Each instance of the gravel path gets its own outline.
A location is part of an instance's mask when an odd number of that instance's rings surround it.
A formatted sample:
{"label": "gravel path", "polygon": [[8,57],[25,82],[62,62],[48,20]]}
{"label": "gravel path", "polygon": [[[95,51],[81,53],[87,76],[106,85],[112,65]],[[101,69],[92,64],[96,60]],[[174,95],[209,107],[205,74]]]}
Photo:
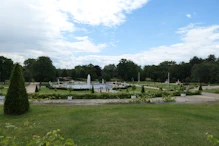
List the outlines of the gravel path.
{"label": "gravel path", "polygon": [[38,86],[38,90],[39,88],[40,83],[36,82],[32,83],[31,83],[26,87],[27,93],[35,93],[36,86]]}

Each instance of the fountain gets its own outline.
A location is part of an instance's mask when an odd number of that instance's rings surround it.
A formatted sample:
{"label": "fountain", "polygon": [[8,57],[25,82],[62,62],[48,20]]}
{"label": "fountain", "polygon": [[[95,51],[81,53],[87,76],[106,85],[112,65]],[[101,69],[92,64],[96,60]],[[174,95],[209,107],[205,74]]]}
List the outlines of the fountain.
{"label": "fountain", "polygon": [[59,85],[60,84],[60,80],[58,78],[57,80],[57,84]]}
{"label": "fountain", "polygon": [[[63,82],[62,88],[68,88],[82,90],[91,89],[92,85],[94,88],[95,89],[112,89],[113,87],[113,85],[111,84],[105,84],[105,82],[106,81],[102,80],[102,85],[101,83],[93,82],[91,84],[91,78],[90,74],[88,74],[87,79],[87,84],[85,81],[84,83],[82,82],[78,83],[80,82],[69,83],[71,82]],[[50,85],[54,87],[56,86],[51,83],[53,82],[49,82]],[[57,82],[61,83],[60,82],[59,79]]]}
{"label": "fountain", "polygon": [[90,87],[90,85],[91,77],[89,73],[87,77],[87,83],[89,89]]}

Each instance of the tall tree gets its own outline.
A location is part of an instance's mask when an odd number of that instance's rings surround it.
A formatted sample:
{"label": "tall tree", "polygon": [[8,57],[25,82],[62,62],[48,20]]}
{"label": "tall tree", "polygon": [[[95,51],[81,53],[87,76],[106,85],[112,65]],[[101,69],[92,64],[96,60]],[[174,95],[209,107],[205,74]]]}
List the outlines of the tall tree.
{"label": "tall tree", "polygon": [[34,77],[36,81],[42,81],[40,82],[44,81],[46,82],[50,81],[54,81],[56,77],[56,70],[52,63],[51,59],[48,57],[43,56],[39,57],[34,65]]}
{"label": "tall tree", "polygon": [[193,65],[202,63],[203,61],[203,59],[199,58],[196,56],[195,55],[192,59],[191,58],[189,62],[193,67]]}
{"label": "tall tree", "polygon": [[98,79],[101,75],[102,70],[100,66],[96,65],[94,66],[97,77]]}
{"label": "tall tree", "polygon": [[216,62],[217,59],[216,59],[215,55],[211,54],[210,54],[206,60],[206,61],[211,62]]}
{"label": "tall tree", "polygon": [[139,73],[141,69],[140,66],[139,66],[132,61],[131,60],[121,59],[118,65],[117,66],[117,71],[120,78],[127,81],[131,81],[132,79],[137,80],[138,76],[138,71]]}
{"label": "tall tree", "polygon": [[2,56],[0,56],[0,82],[2,82],[9,79],[11,74],[11,72],[13,68],[13,61],[10,59],[6,58]]}
{"label": "tall tree", "polygon": [[[105,76],[107,79],[110,79],[117,76],[117,69],[115,65],[114,64],[110,64],[105,66],[104,67],[102,71],[102,76]],[[106,79],[104,77],[102,78]]]}
{"label": "tall tree", "polygon": [[28,111],[29,109],[29,104],[28,97],[25,86],[25,83],[21,67],[19,64],[15,64],[10,80],[10,84],[9,87],[4,104],[4,113],[6,114],[19,115],[24,113]]}
{"label": "tall tree", "polygon": [[203,63],[201,64],[197,64],[193,66],[192,70],[192,74],[191,74],[194,81],[201,82],[203,82],[208,83],[210,80],[210,74],[211,64],[207,63]]}
{"label": "tall tree", "polygon": [[62,75],[60,76],[64,77],[67,77],[68,75],[68,73],[66,69],[65,69],[63,70],[62,71]]}
{"label": "tall tree", "polygon": [[71,70],[71,75],[72,79],[75,79],[76,77],[76,70],[74,69]]}
{"label": "tall tree", "polygon": [[24,69],[23,67],[24,71],[24,77],[26,81],[32,81],[34,73],[34,64],[36,63],[36,59],[33,59],[31,58],[24,61]]}

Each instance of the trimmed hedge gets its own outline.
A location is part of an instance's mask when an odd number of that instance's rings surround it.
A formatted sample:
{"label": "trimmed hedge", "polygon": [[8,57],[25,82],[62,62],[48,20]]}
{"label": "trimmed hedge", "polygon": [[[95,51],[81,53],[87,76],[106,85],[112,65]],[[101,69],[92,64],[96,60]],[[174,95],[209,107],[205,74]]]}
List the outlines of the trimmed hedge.
{"label": "trimmed hedge", "polygon": [[29,98],[38,99],[67,99],[68,96],[72,96],[72,99],[123,99],[130,98],[132,94],[109,94],[105,93],[99,94],[73,94],[69,93],[71,94],[31,94],[30,93]]}
{"label": "trimmed hedge", "polygon": [[[91,94],[78,94],[70,93],[68,94],[29,94],[29,98],[32,99],[66,99],[69,97],[67,96],[72,96],[72,99],[129,99],[134,94],[130,93],[119,93],[115,94],[111,93]],[[180,92],[165,92],[157,91],[159,92],[145,93],[139,93],[135,94],[135,96],[140,97],[146,97],[153,98],[157,97],[174,96],[180,96]],[[198,92],[186,92],[186,95],[199,95],[202,93]]]}

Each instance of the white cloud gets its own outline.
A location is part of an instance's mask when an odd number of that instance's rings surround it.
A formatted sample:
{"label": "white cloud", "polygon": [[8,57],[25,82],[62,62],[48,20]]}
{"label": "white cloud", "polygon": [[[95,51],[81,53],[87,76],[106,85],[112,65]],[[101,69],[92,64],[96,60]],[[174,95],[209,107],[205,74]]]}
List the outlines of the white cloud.
{"label": "white cloud", "polygon": [[[126,54],[115,56],[86,55],[78,57],[76,53],[79,52],[96,53],[108,46],[106,45],[114,46],[114,43],[95,43],[89,36],[75,36],[75,31],[90,31],[85,28],[77,28],[75,24],[85,24],[95,26],[101,25],[111,27],[117,26],[124,22],[126,18],[126,15],[139,8],[148,2],[148,0],[90,0],[39,0],[35,1],[29,0],[22,0],[16,1],[12,0],[2,1],[0,8],[0,54],[12,59],[17,62],[22,62],[26,59],[31,57],[36,58],[43,55],[50,56],[53,60],[55,65],[62,68],[67,67],[72,67],[79,64],[85,64],[89,63],[98,64],[102,66],[111,63],[117,63],[122,58],[130,59],[141,65],[150,64],[157,64],[164,60],[187,61],[194,56],[205,57],[210,54],[214,54],[219,56],[219,25],[217,25],[206,27],[200,27],[193,24],[183,28],[180,28],[177,32],[182,38],[180,43],[156,47],[134,54]],[[63,33],[67,33],[72,38],[67,38]],[[187,14],[187,17],[192,17],[192,14]]]}
{"label": "white cloud", "polygon": [[150,0],[73,0],[75,1],[69,0],[62,0],[57,2],[59,7],[62,11],[67,12],[71,15],[73,20],[79,23],[87,24],[92,25],[99,25],[101,24],[107,26],[112,26],[119,25],[124,22],[126,17],[125,14],[130,13],[134,10],[140,8]]}
{"label": "white cloud", "polygon": [[[31,0],[22,0],[16,1],[12,0],[2,1],[0,7],[0,55],[7,54],[10,56],[17,55],[17,57],[13,57],[16,61],[20,62],[19,56],[24,58],[35,57],[42,54],[51,56],[53,55],[57,56],[63,54],[73,54],[77,52],[99,52],[106,47],[106,43],[99,43],[97,44],[91,40],[88,36],[75,37],[74,33],[77,31],[87,32],[87,28],[76,28],[75,23],[81,24],[96,25],[94,26],[101,25],[111,27],[119,25],[125,21],[126,15],[134,10],[143,6],[149,0],[91,0],[93,1],[85,0],[39,0],[35,1]],[[71,38],[66,37],[71,35]],[[64,35],[66,33],[69,35]]]}
{"label": "white cloud", "polygon": [[202,27],[196,26],[193,24],[191,24],[186,27],[178,29],[177,33],[181,35],[182,37],[181,42],[176,44],[168,45],[161,46],[152,48],[148,50],[133,54],[126,54],[115,56],[109,56],[91,55],[83,56],[75,58],[74,59],[74,64],[70,64],[73,66],[80,64],[87,64],[89,63],[98,64],[102,66],[112,63],[118,64],[116,63],[118,63],[120,59],[124,58],[129,59],[142,66],[147,65],[158,64],[161,62],[169,60],[177,61],[178,63],[184,61],[189,61],[192,57],[196,56],[204,58],[211,54],[215,54],[218,58],[219,56],[219,25],[215,25],[207,27]]}
{"label": "white cloud", "polygon": [[191,18],[192,18],[192,15],[190,14],[186,14],[186,17]]}
{"label": "white cloud", "polygon": [[[93,64],[97,64],[103,67],[103,66],[108,64],[113,63],[117,64],[121,58],[124,58],[132,60],[138,64],[144,66],[144,65],[159,64],[160,62],[168,60],[171,61],[171,60],[179,62],[184,61],[190,61],[188,60],[195,56],[206,58],[210,54],[214,54],[219,58],[219,25],[216,25],[205,27],[196,26],[195,24],[191,24],[187,26],[179,29],[175,32],[182,37],[180,43],[169,45],[165,45],[152,48],[148,50],[136,53],[130,54],[126,54],[114,56],[102,55],[89,55],[77,56],[68,49],[68,47],[64,50],[62,49],[54,51],[47,51],[53,60],[56,67],[65,68],[71,68],[77,65],[87,64],[91,63]],[[10,54],[6,54],[6,57],[11,57],[13,60],[19,60],[21,61],[25,59],[24,54],[13,54],[12,57]],[[34,51],[30,53],[35,55],[36,57],[46,54],[41,51]],[[77,37],[76,39],[83,41],[90,41],[88,37]],[[104,44],[98,46],[101,47],[105,47]],[[64,45],[68,45],[65,42]],[[78,45],[81,46],[80,42]],[[83,47],[86,48],[88,47]]]}

